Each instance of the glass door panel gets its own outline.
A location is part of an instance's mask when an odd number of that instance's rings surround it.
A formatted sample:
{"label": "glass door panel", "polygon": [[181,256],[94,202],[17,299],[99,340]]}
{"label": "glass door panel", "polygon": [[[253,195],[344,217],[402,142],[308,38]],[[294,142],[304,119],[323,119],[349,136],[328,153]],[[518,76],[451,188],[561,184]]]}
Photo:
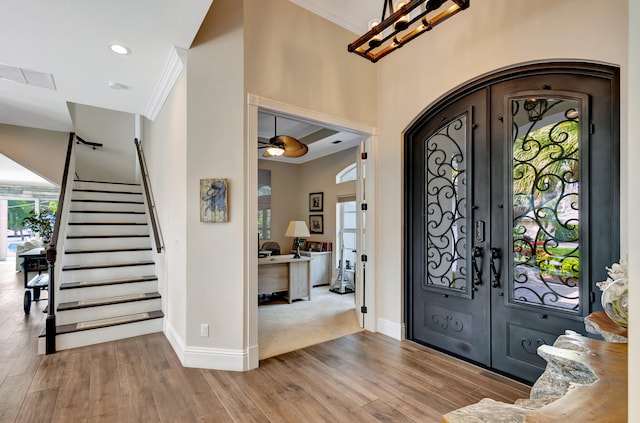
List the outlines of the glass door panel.
{"label": "glass door panel", "polygon": [[467,162],[466,153],[467,115],[462,115],[443,126],[425,141],[425,206],[425,251],[427,252],[424,272],[426,285],[464,293],[468,293],[467,272],[467,208]]}
{"label": "glass door panel", "polygon": [[567,310],[578,310],[580,303],[580,253],[579,232],[581,219],[580,208],[580,115],[581,106],[577,100],[557,98],[523,98],[511,100],[512,120],[511,130],[512,148],[512,265],[511,301],[517,303],[535,304],[544,307]]}

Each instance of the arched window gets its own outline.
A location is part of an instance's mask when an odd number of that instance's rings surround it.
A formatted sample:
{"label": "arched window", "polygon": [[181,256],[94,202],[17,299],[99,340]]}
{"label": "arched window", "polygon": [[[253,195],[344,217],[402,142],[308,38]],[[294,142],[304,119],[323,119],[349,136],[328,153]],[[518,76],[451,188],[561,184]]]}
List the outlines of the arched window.
{"label": "arched window", "polygon": [[356,179],[356,163],[353,163],[338,173],[336,177],[336,184],[338,184],[351,181],[355,181]]}

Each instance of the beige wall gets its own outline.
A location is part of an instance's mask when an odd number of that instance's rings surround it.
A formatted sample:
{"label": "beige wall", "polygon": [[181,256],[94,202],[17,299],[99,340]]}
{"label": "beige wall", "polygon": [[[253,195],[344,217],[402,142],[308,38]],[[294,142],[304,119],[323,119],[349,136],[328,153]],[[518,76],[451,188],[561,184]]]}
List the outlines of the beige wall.
{"label": "beige wall", "polygon": [[[300,167],[295,164],[264,160],[258,160],[258,169],[267,169],[271,171],[271,183],[272,191],[271,200],[272,214],[271,239],[267,241],[277,242],[280,246],[282,255],[289,253],[293,243],[292,239],[284,236],[290,220],[305,220],[305,216],[300,206],[300,202],[295,199],[301,195],[300,186]],[[261,241],[260,246],[261,244],[266,241]]]}
{"label": "beige wall", "polygon": [[[355,181],[336,185],[335,180],[336,175],[346,167],[356,162],[357,158],[356,154],[357,148],[352,148],[301,165],[301,179],[300,184],[301,200],[301,206],[306,216],[307,224],[309,214],[322,214],[324,222],[324,234],[311,234],[310,239],[314,241],[331,242],[336,246],[336,207],[338,195],[356,195],[356,186]],[[323,212],[308,212],[309,199],[308,194],[312,192],[324,192]]]}
{"label": "beige wall", "polygon": [[352,54],[347,54],[347,45],[354,40],[354,34],[337,26],[286,0],[245,0],[245,75],[247,92],[288,104],[375,126],[376,82],[375,66]]}
{"label": "beige wall", "polygon": [[[379,142],[376,147],[376,198],[384,198],[377,208],[376,225],[377,256],[383,258],[376,263],[380,319],[398,324],[403,322],[403,237],[403,163],[402,132],[429,104],[455,87],[477,76],[499,68],[522,62],[563,58],[607,62],[622,66],[623,74],[627,64],[627,1],[615,0],[608,2],[573,0],[558,2],[554,0],[522,1],[486,0],[481,4],[475,3],[468,9],[375,64],[379,72],[378,99],[378,125],[380,129]],[[622,88],[622,158],[627,148],[626,123],[626,79],[623,75]],[[623,213],[622,234],[627,230],[626,211],[627,185],[624,177],[622,183]],[[626,164],[623,160],[622,175],[626,173]],[[402,78],[397,77],[401,70]]]}
{"label": "beige wall", "polygon": [[59,186],[62,181],[68,143],[69,133],[22,127],[10,125],[0,124],[0,152],[4,155],[52,183]]}
{"label": "beige wall", "polygon": [[[628,154],[622,158],[627,164],[627,174],[622,173],[622,179],[626,179],[633,188],[628,190],[628,204],[627,215],[635,217],[640,209],[640,189],[632,182],[638,179],[637,165],[640,161],[640,128],[635,120],[640,114],[640,81],[638,77],[640,73],[640,3],[636,1],[629,1],[629,65],[627,73],[628,87]],[[628,374],[634,376],[628,378],[629,384],[629,422],[635,422],[640,421],[640,403],[636,399],[640,398],[640,379],[636,376],[640,374],[640,332],[636,329],[640,327],[640,286],[638,282],[640,278],[640,244],[636,242],[628,242],[627,249],[630,268],[630,321],[629,325],[632,329],[629,333],[629,369]],[[634,218],[634,223],[627,226],[628,240],[640,240],[640,226]]]}
{"label": "beige wall", "polygon": [[[231,351],[234,356],[245,348],[244,329],[244,207],[244,153],[245,127],[244,54],[242,21],[243,13],[242,2],[230,0],[215,0],[188,54],[187,77],[187,176],[186,180],[187,228],[187,345],[216,350]],[[228,223],[201,223],[199,215],[199,181],[204,178],[227,178],[229,182],[228,191]],[[200,337],[200,324],[209,324],[210,338]]]}
{"label": "beige wall", "polygon": [[80,179],[89,180],[132,183],[136,177],[136,162],[134,141],[134,115],[127,113],[76,104],[74,114],[75,131],[77,135],[87,141],[104,144],[95,150],[87,146],[77,144],[76,153],[76,172]]}
{"label": "beige wall", "polygon": [[187,91],[186,71],[183,71],[155,121],[144,120],[142,139],[159,221],[165,245],[164,251],[155,257],[160,292],[162,296],[168,337],[175,339],[183,348],[186,340],[187,317],[186,240],[186,214],[187,206],[186,185]]}
{"label": "beige wall", "polygon": [[[298,165],[268,160],[260,160],[258,164],[259,169],[271,169],[272,195],[272,240],[279,243],[283,254],[290,253],[293,239],[283,236],[290,220],[303,220],[309,225],[309,214],[322,214],[324,218],[324,234],[312,234],[308,239],[315,241],[329,242],[336,243],[336,204],[338,196],[350,194],[355,196],[356,190],[355,181],[336,185],[335,180],[336,174],[356,161],[356,148],[352,148],[331,155]],[[323,212],[308,212],[309,196],[310,192],[324,192]]]}

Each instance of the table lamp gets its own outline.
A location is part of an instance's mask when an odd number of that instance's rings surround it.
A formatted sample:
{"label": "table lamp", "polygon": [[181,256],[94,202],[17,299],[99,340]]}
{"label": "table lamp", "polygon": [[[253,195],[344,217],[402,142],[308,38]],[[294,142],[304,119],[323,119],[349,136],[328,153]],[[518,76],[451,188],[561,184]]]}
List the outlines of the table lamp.
{"label": "table lamp", "polygon": [[310,235],[307,225],[304,221],[290,221],[287,229],[285,235],[287,237],[294,237],[294,244],[296,248],[296,253],[293,258],[300,258],[300,238],[305,237],[309,237]]}

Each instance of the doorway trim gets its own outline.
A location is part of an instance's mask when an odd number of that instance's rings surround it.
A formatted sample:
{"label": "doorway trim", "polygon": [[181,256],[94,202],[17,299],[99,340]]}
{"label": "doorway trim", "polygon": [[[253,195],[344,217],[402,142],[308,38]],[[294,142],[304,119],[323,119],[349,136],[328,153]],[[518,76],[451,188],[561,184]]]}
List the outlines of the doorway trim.
{"label": "doorway trim", "polygon": [[[412,241],[410,235],[412,231],[410,215],[410,208],[414,201],[407,186],[407,181],[411,181],[411,168],[408,164],[413,159],[410,153],[411,133],[415,128],[422,126],[439,114],[443,109],[475,92],[505,81],[528,77],[542,76],[550,74],[581,75],[587,75],[609,81],[611,97],[612,109],[616,109],[611,122],[611,138],[618,140],[613,147],[612,157],[619,157],[620,123],[620,67],[614,64],[585,61],[575,61],[542,60],[520,63],[491,71],[468,81],[446,92],[427,106],[408,124],[403,132],[404,159],[404,208],[403,215],[405,222],[403,247],[406,253],[403,265],[404,277],[404,315],[407,339],[413,339],[412,317],[414,312],[411,286],[412,282],[411,259],[411,247]],[[609,220],[612,245],[620,245],[620,213]],[[611,201],[616,204],[620,204],[620,189],[615,192],[611,192]],[[620,187],[620,176],[619,172],[612,175],[612,185]],[[594,278],[593,272],[591,278],[592,282]],[[595,269],[602,272],[604,269]]]}
{"label": "doorway trim", "polygon": [[[255,143],[258,137],[258,110],[266,110],[293,117],[302,118],[309,121],[341,128],[362,134],[368,147],[367,174],[365,181],[366,198],[368,203],[367,218],[370,222],[365,245],[369,261],[375,265],[367,267],[367,285],[365,302],[368,310],[364,320],[364,329],[376,332],[377,310],[376,311],[375,246],[375,149],[378,131],[375,127],[277,101],[249,93],[247,97],[247,110],[245,148],[245,200],[246,208],[244,225],[245,241],[244,281],[245,291],[245,327],[243,341],[246,352],[245,370],[257,368],[259,364],[258,325],[258,257],[256,253],[258,249],[257,230],[257,188],[258,155]],[[356,308],[364,303],[360,294],[356,300]],[[356,286],[356,292],[361,293],[363,288]],[[358,279],[357,284],[361,283]]]}

